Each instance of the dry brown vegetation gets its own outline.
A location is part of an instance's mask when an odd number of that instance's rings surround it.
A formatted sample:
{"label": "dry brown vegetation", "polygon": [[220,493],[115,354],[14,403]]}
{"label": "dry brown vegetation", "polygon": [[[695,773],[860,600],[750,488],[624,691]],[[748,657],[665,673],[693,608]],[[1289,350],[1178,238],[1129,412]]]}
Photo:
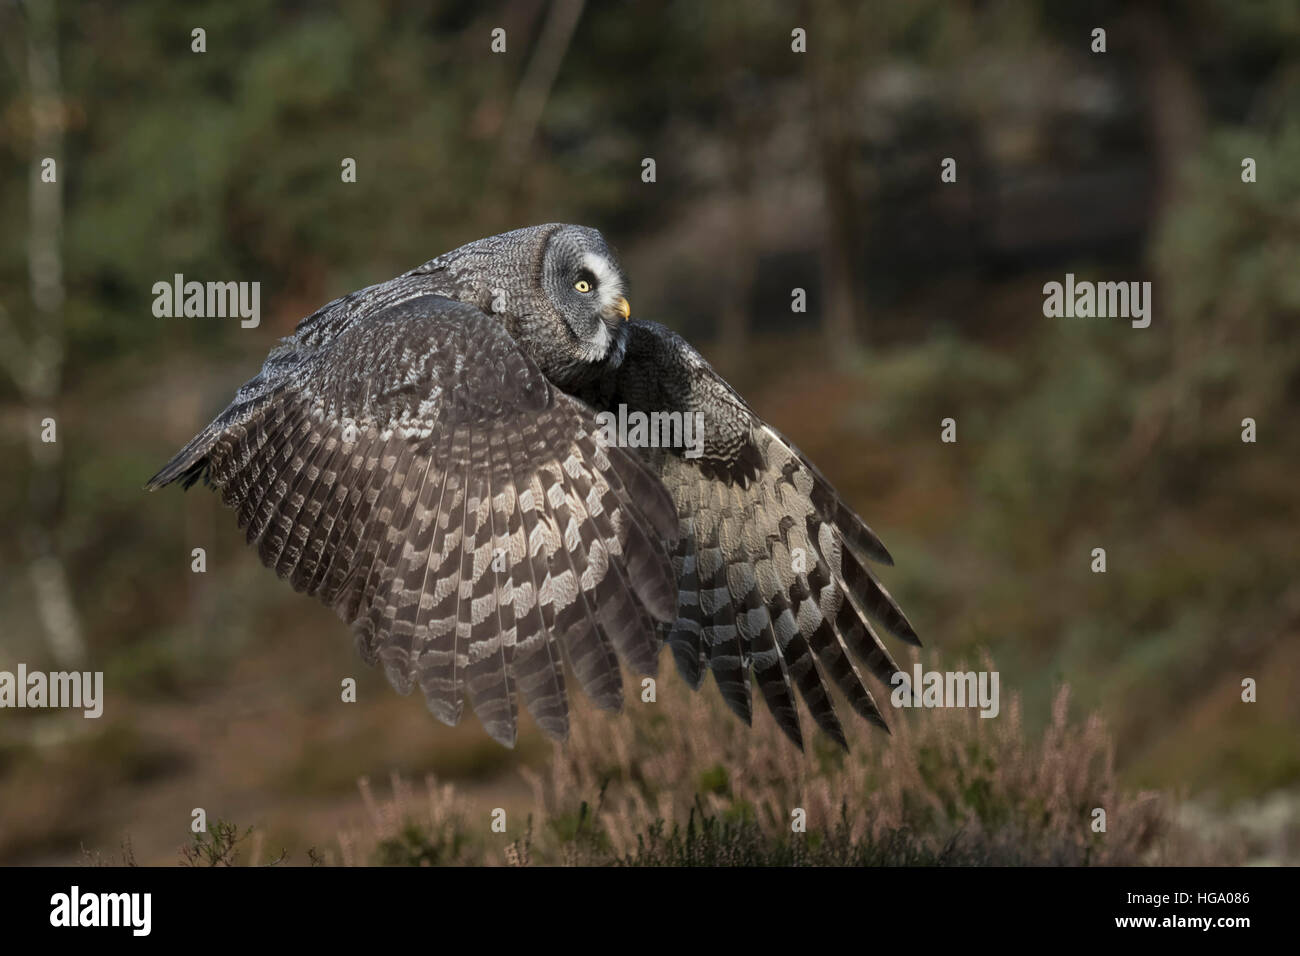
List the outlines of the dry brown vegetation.
{"label": "dry brown vegetation", "polygon": [[[999,719],[981,719],[974,710],[942,709],[892,716],[892,738],[854,725],[847,755],[818,735],[807,754],[799,754],[764,713],[756,716],[752,730],[728,714],[712,693],[691,694],[675,676],[660,681],[658,704],[634,703],[617,719],[579,705],[571,739],[542,771],[523,770],[533,794],[531,815],[509,817],[506,834],[490,831],[490,808],[429,776],[422,789],[394,774],[389,795],[378,798],[367,780],[360,783],[368,817],[363,825],[339,833],[338,863],[572,863],[1109,864],[1209,862],[1211,851],[1175,825],[1171,798],[1154,792],[1125,792],[1115,778],[1112,739],[1098,716],[1071,720],[1068,688],[1061,686],[1042,734],[1026,733],[1018,699],[1006,701]],[[1106,810],[1106,833],[1092,830],[1094,808]],[[796,807],[806,813],[807,833],[791,831]]]}

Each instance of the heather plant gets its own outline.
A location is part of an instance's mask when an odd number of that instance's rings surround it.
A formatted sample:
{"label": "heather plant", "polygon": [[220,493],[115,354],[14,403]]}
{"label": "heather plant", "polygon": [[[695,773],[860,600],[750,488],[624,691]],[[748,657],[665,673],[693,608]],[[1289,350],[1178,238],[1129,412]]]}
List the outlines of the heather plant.
{"label": "heather plant", "polygon": [[339,861],[346,865],[399,865],[426,866],[476,862],[464,852],[469,842],[467,825],[461,803],[453,787],[439,784],[431,777],[427,779],[423,799],[418,799],[411,784],[396,773],[391,776],[392,795],[383,802],[375,798],[369,780],[363,777],[358,783],[369,825],[356,831],[344,831],[339,834]]}
{"label": "heather plant", "polygon": [[[659,682],[657,704],[633,703],[616,719],[576,703],[570,738],[541,770],[525,771],[533,810],[509,832],[518,836],[493,842],[484,825],[465,823],[482,815],[453,787],[428,779],[424,800],[396,776],[391,799],[379,802],[363,780],[369,827],[340,835],[341,862],[631,865],[1114,865],[1203,862],[1207,850],[1175,824],[1173,801],[1166,794],[1124,791],[1114,773],[1114,742],[1098,716],[1071,719],[1068,687],[1060,686],[1040,734],[1026,731],[1020,701],[1013,695],[996,719],[982,719],[974,709],[942,708],[906,713],[889,709],[892,735],[850,726],[848,753],[814,735],[803,754],[761,713],[748,728],[709,693],[692,693],[674,676]],[[1096,828],[1097,810],[1105,811],[1105,831]]]}

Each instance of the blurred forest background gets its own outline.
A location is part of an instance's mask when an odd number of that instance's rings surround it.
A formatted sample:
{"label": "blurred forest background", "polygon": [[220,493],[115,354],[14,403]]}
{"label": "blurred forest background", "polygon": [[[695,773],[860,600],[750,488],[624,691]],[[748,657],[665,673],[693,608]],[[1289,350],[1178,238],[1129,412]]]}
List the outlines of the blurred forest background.
{"label": "blurred forest background", "polygon": [[[592,827],[580,799],[678,820],[637,771],[673,752],[681,761],[654,779],[734,826],[763,826],[763,788],[796,777],[795,801],[821,792],[826,827],[843,808],[856,840],[865,815],[915,828],[982,821],[994,846],[1008,821],[1057,815],[1073,828],[1099,800],[1096,781],[1062,782],[1094,755],[1114,792],[1157,794],[1193,836],[1221,844],[1210,859],[1300,860],[1300,485],[1300,5],[1293,0],[1079,3],[1032,0],[717,3],[577,0],[140,3],[0,0],[0,666],[104,670],[107,701],[100,721],[60,712],[0,711],[0,861],[176,860],[195,808],[255,830],[265,846],[349,863],[502,859],[404,826],[403,782],[436,775],[426,808],[436,830],[449,783],[483,842],[490,808],[508,808],[515,842],[529,812],[559,845]],[[263,570],[213,493],[144,493],[142,482],[225,403],[279,337],[321,304],[480,236],[547,220],[595,225],[621,250],[635,313],[685,333],[761,413],[799,444],[884,538],[898,562],[883,577],[925,640],[927,667],[993,660],[1018,704],[1014,734],[980,751],[986,729],[955,714],[914,714],[891,741],[861,733],[848,760],[818,744],[804,759],[774,738],[765,712],[754,719],[759,744],[662,743],[676,720],[733,740],[711,683],[698,701],[667,678],[656,714],[618,717],[610,734],[557,754],[530,725],[515,752],[495,746],[472,720],[450,730],[359,662],[344,624]],[[1154,321],[1143,331],[1120,319],[1045,319],[1041,286],[1065,276],[1153,283]],[[178,272],[188,279],[261,282],[263,320],[154,318],[152,285]],[[602,853],[635,847],[636,821],[595,825]],[[358,778],[400,781],[388,810]],[[370,850],[344,835],[367,820],[384,822]],[[357,677],[360,702],[340,704],[339,681]],[[1240,703],[1242,678],[1258,680],[1259,703]],[[40,182],[41,158],[57,160],[57,184]],[[791,312],[791,288],[808,290],[808,312]],[[938,440],[947,416],[959,423],[956,445]],[[207,573],[191,573],[192,548],[207,549]],[[1107,549],[1108,573],[1090,573],[1095,547]],[[943,158],[957,159],[957,182],[940,183]],[[57,443],[38,440],[44,418],[57,420]],[[1242,183],[1242,158],[1257,161],[1258,182]],[[791,52],[793,28],[807,30],[807,53]],[[1106,53],[1091,52],[1093,28],[1106,29]],[[1258,442],[1240,440],[1245,417],[1257,421]],[[643,158],[656,159],[657,182],[641,181]],[[206,30],[206,53],[191,52],[193,28]],[[490,52],[495,27],[506,29],[506,52]],[[1126,859],[1068,852],[1042,860]],[[346,157],[356,159],[357,182],[341,182]],[[835,860],[932,859],[868,854]]]}

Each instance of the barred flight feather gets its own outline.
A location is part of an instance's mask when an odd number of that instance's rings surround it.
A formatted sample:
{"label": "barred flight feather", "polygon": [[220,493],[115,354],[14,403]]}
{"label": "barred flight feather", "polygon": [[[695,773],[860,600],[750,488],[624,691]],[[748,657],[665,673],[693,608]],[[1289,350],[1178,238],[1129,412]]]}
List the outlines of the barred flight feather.
{"label": "barred flight feather", "polygon": [[[435,717],[455,725],[468,704],[492,738],[512,746],[519,736],[519,701],[546,734],[563,740],[570,728],[566,665],[591,701],[613,711],[623,706],[623,668],[655,676],[663,642],[692,689],[710,672],[725,706],[750,723],[755,685],[777,725],[802,749],[800,700],[822,732],[846,745],[833,694],[868,721],[888,729],[863,673],[887,685],[903,677],[880,632],[918,646],[916,632],[871,568],[894,563],[881,541],[804,455],[759,417],[686,341],[661,325],[626,319],[622,272],[598,232],[552,223],[470,243],[394,279],[338,298],[302,321],[226,408],[150,480],[149,486],[214,484],[262,561],[299,591],[316,596],[351,624],[360,655],[404,694],[418,687]],[[603,436],[596,415],[613,409],[672,414],[704,425],[696,447],[624,449]],[[572,293],[574,268],[588,268],[584,299]]]}

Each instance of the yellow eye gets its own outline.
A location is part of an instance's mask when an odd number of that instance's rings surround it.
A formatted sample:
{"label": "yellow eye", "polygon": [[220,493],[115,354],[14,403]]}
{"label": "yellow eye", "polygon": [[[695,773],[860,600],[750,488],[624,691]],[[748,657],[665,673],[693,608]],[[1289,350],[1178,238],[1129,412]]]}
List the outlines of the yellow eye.
{"label": "yellow eye", "polygon": [[584,294],[591,291],[591,285],[586,279],[580,279],[575,283],[574,288],[580,293]]}

